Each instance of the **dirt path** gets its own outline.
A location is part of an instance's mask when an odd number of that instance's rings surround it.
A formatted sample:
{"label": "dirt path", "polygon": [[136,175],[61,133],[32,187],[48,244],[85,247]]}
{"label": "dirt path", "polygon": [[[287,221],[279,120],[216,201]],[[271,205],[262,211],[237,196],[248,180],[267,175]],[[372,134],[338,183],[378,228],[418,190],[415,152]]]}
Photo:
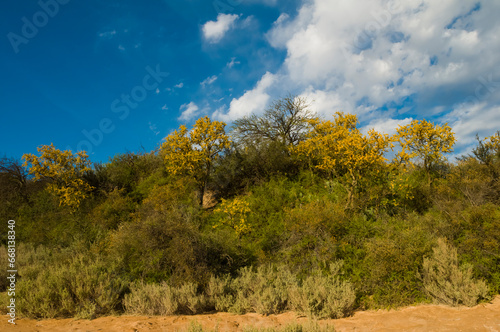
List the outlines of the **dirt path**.
{"label": "dirt path", "polygon": [[[28,319],[16,319],[17,325],[13,326],[7,322],[7,316],[3,316],[0,325],[0,331],[35,332],[67,332],[71,331],[78,332],[96,331],[111,332],[140,332],[187,331],[192,321],[196,321],[205,328],[212,329],[218,326],[218,331],[242,331],[246,327],[252,326],[259,328],[285,326],[294,322],[303,323],[308,322],[306,318],[290,312],[285,314],[265,316],[254,314],[238,315],[222,313],[192,316],[144,317],[136,316],[104,317],[90,321],[84,320],[63,319],[59,320],[52,319],[39,321]],[[360,312],[355,313],[353,317],[336,320],[320,320],[320,325],[334,326],[336,331],[477,331],[500,332],[500,295],[490,303],[482,304],[472,308],[452,308],[444,306],[428,305],[423,305],[388,311],[384,310]]]}

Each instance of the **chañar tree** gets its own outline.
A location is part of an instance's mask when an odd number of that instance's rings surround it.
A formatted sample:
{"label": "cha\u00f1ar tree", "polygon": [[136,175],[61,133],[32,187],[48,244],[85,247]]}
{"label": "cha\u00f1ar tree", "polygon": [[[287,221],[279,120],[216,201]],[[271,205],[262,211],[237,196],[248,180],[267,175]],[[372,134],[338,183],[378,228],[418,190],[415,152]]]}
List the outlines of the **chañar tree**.
{"label": "cha\u00f1ar tree", "polygon": [[222,151],[230,147],[230,141],[225,132],[225,122],[213,121],[207,116],[197,120],[190,132],[188,132],[187,128],[183,125],[165,138],[165,141],[161,147],[167,171],[175,175],[188,175],[194,178],[198,187],[200,205],[203,206],[203,197],[209,180],[211,175],[214,163],[219,157]]}
{"label": "cha\u00f1ar tree", "polygon": [[405,163],[414,164],[414,162],[420,163],[427,175],[429,187],[431,183],[431,172],[438,163],[444,159],[444,153],[449,153],[453,151],[453,146],[456,140],[450,127],[446,123],[442,126],[429,122],[425,120],[415,120],[405,126],[400,126],[397,130],[395,138],[401,145],[401,150],[396,157],[400,162]]}
{"label": "cha\u00f1ar tree", "polygon": [[299,143],[294,150],[300,158],[306,159],[312,167],[327,172],[345,185],[348,195],[347,207],[353,207],[354,197],[358,189],[360,180],[363,176],[378,171],[385,163],[384,154],[391,145],[391,139],[387,136],[370,129],[366,136],[357,128],[358,118],[354,115],[337,112],[333,121],[317,120],[310,120],[313,129],[308,135],[306,140]]}
{"label": "cha\u00f1ar tree", "polygon": [[91,170],[91,163],[85,151],[74,153],[70,151],[63,151],[56,149],[52,143],[49,145],[44,145],[37,148],[40,157],[33,154],[24,154],[22,158],[24,159],[23,167],[29,167],[29,174],[33,175],[36,180],[41,180],[48,181],[48,185],[47,189],[58,197],[60,205],[64,205],[70,207],[73,211],[77,209],[83,200],[88,197],[90,192],[93,188],[83,179],[83,175]]}

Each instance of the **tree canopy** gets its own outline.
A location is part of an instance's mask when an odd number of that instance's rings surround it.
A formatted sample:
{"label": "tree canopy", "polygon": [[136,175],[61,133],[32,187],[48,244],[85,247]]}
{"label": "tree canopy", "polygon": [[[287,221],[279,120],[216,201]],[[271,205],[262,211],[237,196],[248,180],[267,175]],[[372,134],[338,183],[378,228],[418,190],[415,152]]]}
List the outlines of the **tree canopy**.
{"label": "tree canopy", "polygon": [[208,117],[204,117],[197,120],[190,133],[183,124],[176,130],[165,138],[165,142],[161,146],[167,171],[175,175],[183,174],[192,176],[196,180],[199,189],[200,205],[203,205],[203,198],[207,184],[211,174],[213,165],[222,151],[230,146],[230,141],[225,132],[225,122],[213,121]]}
{"label": "tree canopy", "polygon": [[58,197],[60,205],[68,206],[73,209],[77,209],[83,199],[85,199],[93,188],[83,179],[84,174],[90,171],[91,163],[86,152],[82,151],[75,153],[68,151],[62,151],[55,148],[53,144],[41,146],[37,149],[40,155],[27,154],[23,155],[24,162],[24,166],[29,168],[29,174],[33,175],[36,180],[48,180],[48,190]]}
{"label": "tree canopy", "polygon": [[342,179],[348,184],[348,190],[349,194],[348,205],[352,205],[352,200],[361,177],[371,173],[384,163],[385,159],[384,154],[391,145],[391,140],[388,135],[379,133],[373,130],[368,131],[368,135],[363,135],[357,127],[358,122],[356,115],[337,112],[333,121],[317,120],[310,120],[313,130],[307,134],[307,139],[299,143],[294,151],[301,157],[306,159],[310,165],[319,170],[325,171],[335,178]]}
{"label": "tree canopy", "polygon": [[397,130],[396,138],[399,142],[401,146],[401,150],[397,156],[400,162],[413,164],[415,163],[420,164],[428,175],[429,183],[431,182],[431,171],[436,165],[444,159],[444,154],[453,152],[453,146],[456,140],[450,126],[446,124],[440,126],[428,121],[424,120],[415,120],[405,126],[400,126]]}
{"label": "tree canopy", "polygon": [[268,140],[282,143],[286,146],[294,146],[304,140],[310,128],[310,120],[316,119],[314,113],[308,109],[308,104],[305,98],[291,95],[286,96],[286,97],[273,101],[269,107],[262,116],[252,115],[234,121],[233,135],[241,142],[245,142],[249,144],[255,143],[264,140]]}

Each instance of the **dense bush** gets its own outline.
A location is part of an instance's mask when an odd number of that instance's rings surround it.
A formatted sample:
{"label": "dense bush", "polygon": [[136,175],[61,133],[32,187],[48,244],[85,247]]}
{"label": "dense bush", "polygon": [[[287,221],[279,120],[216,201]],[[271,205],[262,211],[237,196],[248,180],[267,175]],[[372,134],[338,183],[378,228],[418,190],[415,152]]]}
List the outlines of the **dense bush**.
{"label": "dense bush", "polygon": [[87,254],[78,253],[65,250],[60,251],[47,249],[42,247],[36,248],[21,245],[18,250],[19,278],[16,291],[23,295],[19,297],[19,311],[23,316],[35,318],[71,317],[88,318],[93,318],[104,315],[114,314],[122,310],[122,301],[128,282],[122,279],[111,265],[98,257],[91,257]]}
{"label": "dense bush", "polygon": [[207,302],[205,297],[197,292],[197,284],[187,283],[180,287],[176,288],[170,286],[164,282],[160,284],[146,284],[143,282],[138,282],[131,285],[131,293],[126,295],[124,299],[124,304],[127,314],[156,315],[193,314],[202,313],[207,307]]}
{"label": "dense bush", "polygon": [[268,315],[281,313],[288,310],[294,310],[315,318],[339,318],[348,315],[352,312],[355,299],[355,293],[351,283],[340,279],[341,263],[335,263],[330,265],[330,270],[326,273],[317,269],[301,282],[286,266],[262,265],[255,269],[249,268],[242,268],[236,277],[232,278],[228,275],[211,278],[204,292],[199,292],[197,284],[187,283],[177,287],[170,286],[165,282],[158,284],[146,284],[142,281],[131,285],[131,293],[125,296],[124,302],[127,312],[131,314],[155,315],[194,314],[213,309],[241,314],[252,312]]}
{"label": "dense bush", "polygon": [[341,280],[340,275],[342,264],[341,262],[331,263],[328,273],[323,273],[319,270],[315,270],[303,280],[302,284],[291,291],[291,308],[315,318],[341,318],[351,314],[354,306],[356,296],[353,286],[350,282]]}
{"label": "dense bush", "polygon": [[[157,314],[198,313],[208,310],[271,313],[293,309],[315,317],[341,317],[357,309],[394,307],[437,300],[454,305],[471,305],[500,293],[500,135],[481,140],[471,154],[453,163],[446,162],[443,151],[436,151],[429,165],[425,149],[420,149],[418,155],[397,153],[393,161],[383,160],[389,140],[396,143],[401,137],[389,138],[374,132],[366,137],[360,134],[355,116],[338,113],[334,123],[286,111],[281,103],[263,123],[257,116],[241,122],[245,134],[207,157],[212,161],[203,167],[203,182],[188,169],[198,160],[200,146],[187,144],[181,149],[172,149],[169,160],[190,160],[189,164],[180,164],[175,172],[165,164],[165,151],[118,154],[103,164],[97,164],[77,178],[94,188],[80,198],[76,210],[60,204],[59,198],[46,188],[54,179],[43,174],[37,181],[21,161],[0,159],[0,215],[4,220],[15,219],[20,291],[24,292],[20,314],[31,317],[93,317],[119,312]],[[0,263],[5,266],[6,232],[0,232]],[[407,131],[406,139],[413,140],[429,129]],[[71,196],[73,191],[66,182],[60,181],[59,190]],[[0,292],[6,288],[5,269],[0,274]],[[200,206],[201,187],[211,199]],[[342,273],[329,263],[343,261]],[[64,174],[50,174],[62,181]],[[299,155],[296,148],[302,143],[304,148]],[[289,122],[290,114],[300,122]],[[416,139],[416,149],[424,142]]]}
{"label": "dense bush", "polygon": [[263,314],[274,314],[284,312],[289,306],[289,291],[295,287],[296,281],[288,269],[283,266],[278,267],[274,266],[264,265],[258,267],[255,271],[251,268],[247,267],[240,270],[238,277],[231,280],[227,278],[212,278],[208,288],[208,293],[213,300],[216,309],[238,313],[255,312]]}
{"label": "dense bush", "polygon": [[459,265],[456,249],[448,245],[444,239],[439,239],[437,247],[434,248],[432,257],[428,258],[424,258],[421,276],[425,291],[435,302],[454,306],[461,305],[472,306],[478,303],[478,301],[487,298],[488,288],[485,282],[481,280],[475,280],[472,276],[472,266],[467,264]]}

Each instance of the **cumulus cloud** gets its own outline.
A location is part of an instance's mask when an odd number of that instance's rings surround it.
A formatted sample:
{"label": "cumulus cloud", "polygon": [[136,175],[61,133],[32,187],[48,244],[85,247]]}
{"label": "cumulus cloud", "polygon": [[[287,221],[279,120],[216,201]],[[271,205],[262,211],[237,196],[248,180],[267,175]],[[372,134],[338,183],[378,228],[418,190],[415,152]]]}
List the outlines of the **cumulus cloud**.
{"label": "cumulus cloud", "polygon": [[193,102],[189,102],[191,103],[181,105],[179,110],[183,111],[178,119],[183,121],[187,121],[191,120],[198,115],[199,107]]}
{"label": "cumulus cloud", "polygon": [[362,132],[367,133],[370,129],[374,129],[376,132],[387,134],[391,136],[396,134],[398,127],[408,125],[415,119],[411,118],[398,119],[386,118],[380,117],[380,118],[372,120],[370,123],[362,128]]}
{"label": "cumulus cloud", "polygon": [[500,105],[489,105],[486,101],[478,104],[464,104],[458,107],[444,117],[454,132],[457,139],[457,147],[466,149],[475,144],[475,137],[477,133],[482,139],[486,136],[490,136],[498,130],[499,130],[499,123]]}
{"label": "cumulus cloud", "polygon": [[[279,71],[281,81],[276,84],[292,86],[313,103],[312,108],[324,115],[340,111],[357,114],[363,123],[388,131],[393,124],[405,124],[412,118],[433,118],[439,122],[450,121],[459,138],[469,142],[475,131],[500,129],[500,117],[493,117],[500,104],[500,72],[497,68],[500,41],[498,34],[500,23],[496,17],[500,9],[500,2],[468,0],[451,0],[441,1],[419,0],[402,1],[390,0],[312,0],[304,3],[294,18],[282,13],[266,36],[272,47],[286,49],[287,56]],[[460,106],[466,96],[472,96],[476,101],[466,113]]]}
{"label": "cumulus cloud", "polygon": [[223,107],[214,112],[213,117],[225,121],[231,121],[255,113],[260,113],[264,111],[269,102],[270,96],[267,91],[276,81],[276,75],[267,72],[260,80],[252,90],[246,92],[239,98],[235,98],[230,102],[229,110],[225,113]]}
{"label": "cumulus cloud", "polygon": [[216,21],[209,21],[203,25],[202,29],[205,39],[212,43],[216,43],[220,41],[229,30],[233,27],[235,22],[239,16],[235,14],[219,14]]}

